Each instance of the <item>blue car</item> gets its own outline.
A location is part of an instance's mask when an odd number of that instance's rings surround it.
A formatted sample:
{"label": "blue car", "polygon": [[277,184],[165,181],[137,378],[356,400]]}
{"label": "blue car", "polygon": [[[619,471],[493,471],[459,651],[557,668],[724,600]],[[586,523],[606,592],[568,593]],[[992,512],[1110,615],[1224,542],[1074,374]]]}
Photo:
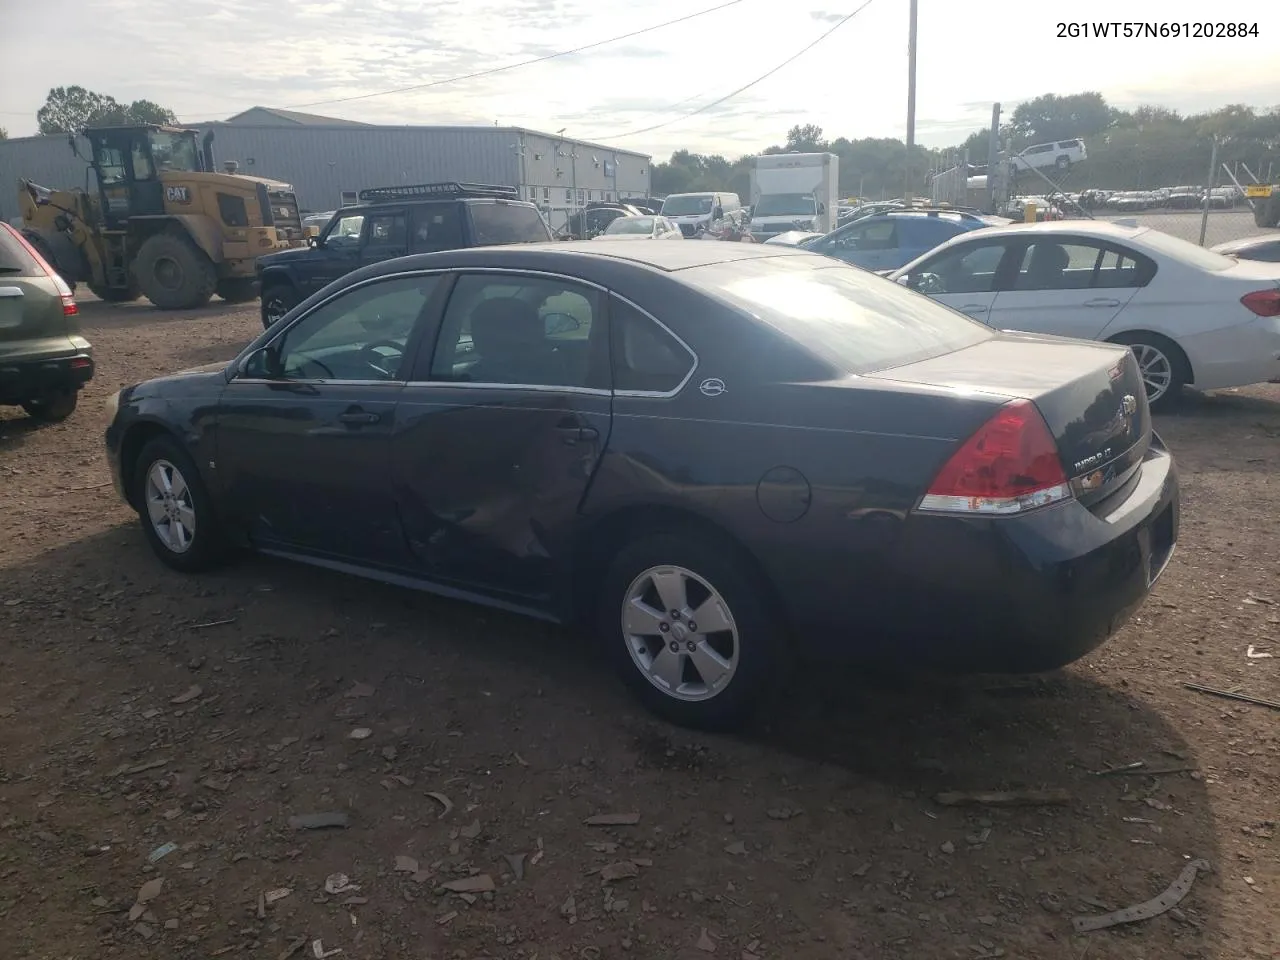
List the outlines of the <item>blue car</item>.
{"label": "blue car", "polygon": [[826,235],[801,242],[806,250],[826,255],[874,272],[896,269],[955,236],[975,229],[1010,223],[1008,219],[954,211],[929,209],[892,211],[855,220]]}

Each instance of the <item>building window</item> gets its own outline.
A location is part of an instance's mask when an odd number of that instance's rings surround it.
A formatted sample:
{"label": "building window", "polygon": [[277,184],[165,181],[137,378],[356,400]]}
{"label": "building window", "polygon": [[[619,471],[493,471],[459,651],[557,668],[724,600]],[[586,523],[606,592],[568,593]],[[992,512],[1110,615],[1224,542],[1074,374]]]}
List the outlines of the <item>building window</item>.
{"label": "building window", "polygon": [[529,187],[529,201],[536,201],[537,197],[537,191],[536,187]]}
{"label": "building window", "polygon": [[578,192],[577,200],[578,204],[584,203],[584,195],[585,191],[582,189],[578,189],[577,194]]}
{"label": "building window", "polygon": [[565,189],[565,202],[571,203],[573,198],[571,189]]}
{"label": "building window", "polygon": [[550,191],[549,187],[543,187],[543,199],[549,202],[550,198]]}

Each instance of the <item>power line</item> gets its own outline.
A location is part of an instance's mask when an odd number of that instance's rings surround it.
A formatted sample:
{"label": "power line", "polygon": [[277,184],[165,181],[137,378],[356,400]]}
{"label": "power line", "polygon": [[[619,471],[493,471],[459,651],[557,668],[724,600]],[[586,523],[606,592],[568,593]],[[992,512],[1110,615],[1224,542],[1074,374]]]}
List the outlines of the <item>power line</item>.
{"label": "power line", "polygon": [[600,141],[614,140],[650,132],[683,121],[706,111],[735,97],[772,76],[808,52],[869,6],[875,0],[867,0],[849,14],[838,21],[830,28],[800,50],[765,73],[731,92],[684,115],[654,125],[607,136],[586,136],[581,139]]}
{"label": "power line", "polygon": [[439,80],[372,93],[292,105],[282,109],[297,109],[349,102],[402,93],[411,92],[488,76],[573,55],[635,37],[697,18],[740,4],[745,0],[729,0],[716,6],[624,34],[597,41],[567,50],[554,53],[515,63]]}

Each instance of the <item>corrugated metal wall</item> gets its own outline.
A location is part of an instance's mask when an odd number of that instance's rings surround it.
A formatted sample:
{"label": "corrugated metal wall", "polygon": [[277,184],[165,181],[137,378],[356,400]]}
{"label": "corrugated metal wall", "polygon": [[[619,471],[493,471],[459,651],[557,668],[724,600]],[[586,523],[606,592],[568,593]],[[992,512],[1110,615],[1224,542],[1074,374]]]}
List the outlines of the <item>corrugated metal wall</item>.
{"label": "corrugated metal wall", "polygon": [[[318,212],[338,207],[342,192],[374,186],[453,180],[464,180],[520,186],[525,197],[557,211],[572,203],[576,189],[584,201],[648,195],[650,157],[509,128],[463,127],[386,127],[274,126],[213,124],[215,159],[239,161],[241,173],[280,179],[294,185],[302,207]],[[83,187],[85,163],[74,157],[64,136],[0,140],[0,216],[7,221],[17,216],[16,185],[21,176],[50,187]]]}

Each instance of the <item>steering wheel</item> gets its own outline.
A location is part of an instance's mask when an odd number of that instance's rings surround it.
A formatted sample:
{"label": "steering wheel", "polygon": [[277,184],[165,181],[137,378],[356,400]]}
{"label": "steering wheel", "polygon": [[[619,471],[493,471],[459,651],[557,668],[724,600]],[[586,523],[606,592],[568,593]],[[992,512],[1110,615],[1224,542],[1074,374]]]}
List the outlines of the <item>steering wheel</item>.
{"label": "steering wheel", "polygon": [[[307,356],[299,361],[296,368],[297,379],[335,379],[333,371],[325,364],[321,361]],[[306,371],[308,367],[313,367],[318,368],[321,372],[321,376],[315,377],[307,375]]]}
{"label": "steering wheel", "polygon": [[[361,356],[366,364],[387,379],[394,379],[397,373],[400,362],[403,358],[405,350],[405,344],[391,339],[383,339],[365,345],[361,350]],[[378,347],[389,347],[395,351],[395,356],[390,358],[378,352]]]}

